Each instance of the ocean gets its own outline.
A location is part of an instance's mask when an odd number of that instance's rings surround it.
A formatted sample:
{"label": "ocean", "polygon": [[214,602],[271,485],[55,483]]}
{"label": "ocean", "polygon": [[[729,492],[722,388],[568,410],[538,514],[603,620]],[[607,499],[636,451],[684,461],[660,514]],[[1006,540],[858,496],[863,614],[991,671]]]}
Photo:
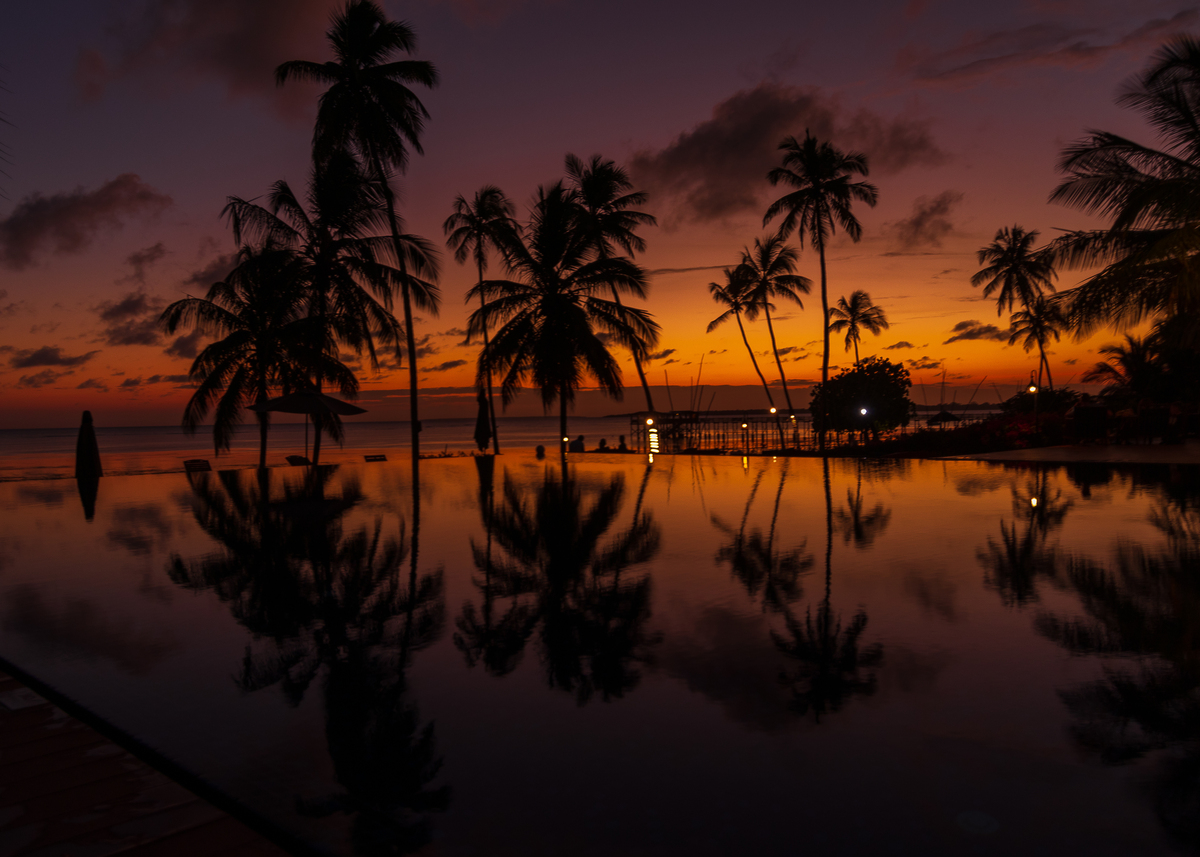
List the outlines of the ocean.
{"label": "ocean", "polygon": [[[241,469],[258,464],[258,426],[250,422],[238,428],[230,450],[218,456],[213,452],[211,428],[206,426],[190,436],[177,426],[153,426],[117,428],[97,427],[97,438],[105,475],[182,471],[184,459],[207,458],[215,469]],[[73,476],[77,428],[0,430],[0,481],[64,478]],[[321,463],[361,462],[367,454],[406,455],[409,448],[409,422],[359,422],[345,420],[345,441],[341,447],[323,437]],[[540,444],[553,451],[558,440],[558,416],[537,417],[500,417],[497,422],[501,450],[529,452]],[[477,449],[473,438],[475,419],[423,419],[421,454],[466,454]],[[594,449],[603,437],[615,448],[619,435],[630,435],[630,418],[623,416],[607,417],[572,417],[569,422],[570,437],[584,435],[586,448]],[[306,428],[303,423],[273,424],[268,441],[268,465],[285,466],[285,456],[306,453]],[[312,434],[309,429],[308,446],[311,451]]]}

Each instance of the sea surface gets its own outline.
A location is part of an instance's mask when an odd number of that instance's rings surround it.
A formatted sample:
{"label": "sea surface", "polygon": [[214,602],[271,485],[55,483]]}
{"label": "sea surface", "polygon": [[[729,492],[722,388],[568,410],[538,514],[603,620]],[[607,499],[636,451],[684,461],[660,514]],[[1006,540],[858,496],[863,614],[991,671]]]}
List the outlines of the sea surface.
{"label": "sea surface", "polygon": [[[184,459],[207,458],[214,470],[257,467],[259,446],[258,427],[252,423],[237,428],[230,451],[214,454],[210,426],[188,435],[179,426],[156,426],[117,428],[97,427],[97,439],[106,475],[182,471]],[[0,429],[0,481],[73,477],[77,429]],[[325,463],[362,462],[364,454],[406,455],[410,447],[409,422],[366,422],[346,419],[344,443],[340,446],[323,437],[321,459]],[[501,451],[532,451],[538,445],[557,450],[559,421],[557,416],[520,418],[498,417]],[[475,419],[423,419],[421,455],[465,453],[478,449],[474,440]],[[269,437],[268,466],[285,466],[287,456],[311,454],[312,430],[300,423],[279,423],[272,425]],[[614,448],[620,435],[630,436],[629,417],[573,417],[568,424],[572,439],[583,433],[587,449],[595,449],[602,437]]]}
{"label": "sea surface", "polygon": [[[91,486],[68,479],[0,483],[0,658],[217,788],[251,813],[324,855],[570,855],[574,857],[783,855],[1080,855],[1118,857],[1200,854],[1200,474],[1196,467],[1041,466],[992,462],[591,455],[541,461],[518,450],[501,455],[424,460],[309,468],[106,476]],[[0,841],[37,842],[19,815],[0,820]]]}

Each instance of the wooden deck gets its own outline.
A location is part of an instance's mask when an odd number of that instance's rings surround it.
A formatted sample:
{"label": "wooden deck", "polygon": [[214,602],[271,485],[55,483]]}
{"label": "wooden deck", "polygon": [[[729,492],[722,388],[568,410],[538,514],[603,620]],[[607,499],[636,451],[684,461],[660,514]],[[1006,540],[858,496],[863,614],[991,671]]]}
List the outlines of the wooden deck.
{"label": "wooden deck", "polygon": [[0,857],[105,857],[112,854],[127,857],[196,857],[218,854],[222,857],[284,857],[288,853],[242,823],[148,765],[7,674],[0,672]]}

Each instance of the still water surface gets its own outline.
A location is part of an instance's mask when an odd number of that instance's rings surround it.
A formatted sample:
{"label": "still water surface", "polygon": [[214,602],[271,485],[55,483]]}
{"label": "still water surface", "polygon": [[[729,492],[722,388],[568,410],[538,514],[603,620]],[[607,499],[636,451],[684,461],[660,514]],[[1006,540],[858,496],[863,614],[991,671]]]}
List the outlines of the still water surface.
{"label": "still water surface", "polygon": [[1200,854],[1200,476],[1195,469],[1039,468],[971,462],[588,457],[563,472],[556,462],[512,455],[423,462],[417,486],[407,463],[337,467],[314,478],[301,469],[103,478],[90,521],[73,481],[0,483],[0,654],[320,850],[335,854],[538,855],[1048,854],[1139,855]]}

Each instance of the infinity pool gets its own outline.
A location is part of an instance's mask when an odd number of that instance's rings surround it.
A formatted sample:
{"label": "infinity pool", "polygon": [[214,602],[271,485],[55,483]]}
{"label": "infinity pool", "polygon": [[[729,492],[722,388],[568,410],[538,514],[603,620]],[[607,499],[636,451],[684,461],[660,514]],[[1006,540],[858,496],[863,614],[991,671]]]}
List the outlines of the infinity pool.
{"label": "infinity pool", "polygon": [[405,463],[323,469],[103,478],[90,521],[74,481],[0,483],[0,656],[280,827],[328,854],[522,855],[1147,855],[1200,853],[1200,472],[1195,468],[1047,468],[967,462],[594,456],[569,464],[511,456],[423,461],[418,482]]}

